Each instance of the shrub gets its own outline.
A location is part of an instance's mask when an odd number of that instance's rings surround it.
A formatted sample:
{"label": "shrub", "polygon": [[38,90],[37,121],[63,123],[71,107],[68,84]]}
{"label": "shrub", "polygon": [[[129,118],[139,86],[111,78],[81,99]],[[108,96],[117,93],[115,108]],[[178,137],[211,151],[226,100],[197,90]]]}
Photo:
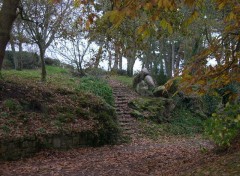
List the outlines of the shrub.
{"label": "shrub", "polygon": [[3,100],[2,107],[3,109],[7,109],[6,110],[15,112],[23,110],[22,109],[22,107],[18,101],[14,99],[8,99],[4,101]]}
{"label": "shrub", "polygon": [[60,60],[56,59],[48,58],[49,57],[45,58],[45,63],[46,65],[55,66],[60,66],[61,63]]}
{"label": "shrub", "polygon": [[117,72],[118,75],[126,76],[127,75],[127,71],[122,69],[118,69]]}
{"label": "shrub", "polygon": [[84,70],[87,75],[91,76],[98,77],[102,76],[106,74],[106,71],[104,69],[98,68],[88,68]]}
{"label": "shrub", "polygon": [[171,134],[178,135],[189,135],[193,134],[202,133],[204,128],[203,125],[204,124],[202,119],[190,111],[184,108],[181,108],[174,111],[172,117],[173,115],[173,117],[167,125],[166,123],[164,130],[169,133]]}
{"label": "shrub", "polygon": [[219,107],[221,104],[221,97],[216,95],[205,94],[202,98],[203,102],[204,110],[206,114],[211,116],[212,114],[216,112],[216,111]]}
{"label": "shrub", "polygon": [[225,110],[212,114],[212,118],[209,119],[205,125],[205,131],[208,136],[212,139],[213,139],[216,144],[220,147],[224,148],[229,147],[233,139],[239,134],[240,130],[240,108],[239,104],[235,105],[228,105],[223,109]]}
{"label": "shrub", "polygon": [[153,73],[152,75],[154,79],[155,80],[156,80],[157,85],[164,85],[168,80],[167,74],[166,76],[164,72],[161,68],[159,71],[159,73]]}
{"label": "shrub", "polygon": [[82,91],[86,91],[94,94],[98,96],[99,96],[105,100],[108,104],[113,105],[114,101],[112,93],[112,90],[106,82],[98,78],[94,77],[93,77],[87,76],[89,77],[85,77],[81,78],[81,80],[80,84],[77,89],[78,90]]}
{"label": "shrub", "polygon": [[[21,64],[21,68],[26,69],[36,69],[34,68],[38,67],[39,56],[35,53],[24,51],[20,52],[16,51],[15,54],[16,59],[22,63],[19,63],[20,66]],[[11,51],[7,51],[6,50],[4,58],[5,56],[3,67],[5,68],[14,69],[15,67],[13,56],[13,52]]]}

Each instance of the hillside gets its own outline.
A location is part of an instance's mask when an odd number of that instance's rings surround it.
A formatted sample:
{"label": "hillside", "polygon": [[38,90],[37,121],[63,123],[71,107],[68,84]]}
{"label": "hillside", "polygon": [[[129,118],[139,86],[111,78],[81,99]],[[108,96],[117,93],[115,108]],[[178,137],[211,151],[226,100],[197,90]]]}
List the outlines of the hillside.
{"label": "hillside", "polygon": [[[88,175],[184,175],[239,175],[239,149],[238,142],[227,152],[218,154],[215,149],[215,145],[203,136],[203,125],[204,121],[201,117],[182,106],[175,109],[167,119],[158,119],[161,115],[159,107],[167,99],[146,98],[135,95],[130,88],[132,78],[121,76],[108,77],[112,90],[107,85],[105,81],[101,81],[97,78],[89,77],[80,78],[72,77],[67,70],[55,67],[48,67],[49,79],[46,83],[39,82],[38,70],[29,70],[20,72],[11,70],[2,72],[5,80],[1,80],[0,98],[1,102],[1,114],[0,123],[1,127],[0,144],[1,158],[13,160],[26,156],[30,157],[11,162],[7,161],[0,161],[0,174],[5,175]],[[132,113],[137,120],[131,122],[135,129],[126,133],[124,138],[119,137],[121,129],[118,122],[123,123],[119,117],[119,109],[124,112],[123,103],[127,106],[136,106]],[[111,108],[113,93],[115,97],[116,109]],[[118,97],[126,98],[118,106]],[[108,144],[115,144],[118,141],[118,145],[101,145]],[[101,86],[105,89],[100,92]],[[19,154],[18,150],[25,151]],[[128,117],[127,111],[124,118]],[[128,134],[132,138],[126,138]],[[67,148],[67,151],[60,151]],[[92,146],[102,146],[94,148]]]}
{"label": "hillside", "polygon": [[[71,148],[81,145],[94,146],[115,143],[118,139],[119,131],[116,119],[115,111],[111,106],[107,104],[105,100],[87,91],[79,89],[81,80],[78,78],[73,78],[67,70],[55,67],[48,67],[49,73],[49,80],[46,84],[38,81],[38,70],[28,71],[7,71],[3,72],[4,79],[0,83],[0,128],[1,150],[1,158],[12,159],[18,158],[22,156],[29,155],[27,152],[11,153],[9,146],[13,141],[15,147],[20,143],[19,149],[22,150],[25,140],[29,142],[36,147],[29,153],[33,153],[41,148]],[[70,142],[64,143],[63,135],[73,136],[77,135],[77,138],[84,138],[75,140],[70,137]],[[61,144],[53,141],[59,140]],[[57,135],[59,139],[55,139]],[[79,134],[83,136],[78,137]]]}

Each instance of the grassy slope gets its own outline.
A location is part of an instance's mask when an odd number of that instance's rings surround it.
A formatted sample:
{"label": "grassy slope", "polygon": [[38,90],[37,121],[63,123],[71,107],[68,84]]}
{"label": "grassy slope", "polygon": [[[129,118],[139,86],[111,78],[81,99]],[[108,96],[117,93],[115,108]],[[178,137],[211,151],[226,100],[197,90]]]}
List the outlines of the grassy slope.
{"label": "grassy slope", "polygon": [[[104,139],[99,143],[111,143],[114,137],[118,132],[117,125],[115,121],[115,111],[100,98],[92,94],[82,91],[80,92],[76,90],[81,82],[81,79],[72,77],[66,69],[49,66],[47,68],[48,78],[46,83],[40,83],[40,70],[26,70],[22,71],[8,70],[3,70],[3,80],[0,80],[0,138],[13,138],[25,136],[63,133],[68,133],[88,130],[97,131],[103,138],[106,136],[107,139]],[[108,135],[108,132],[113,134]]]}
{"label": "grassy slope", "polygon": [[[49,86],[54,88],[64,88],[69,90],[73,90],[79,85],[80,79],[72,77],[69,73],[68,75],[68,70],[62,68],[51,66],[47,66],[46,68],[48,76],[47,79],[47,83],[46,81],[45,86]],[[31,85],[38,84],[42,84],[40,83],[41,77],[41,73],[40,69],[38,70],[25,70],[21,71],[11,70],[3,70],[2,75],[5,80],[17,82],[21,84],[33,84]]]}

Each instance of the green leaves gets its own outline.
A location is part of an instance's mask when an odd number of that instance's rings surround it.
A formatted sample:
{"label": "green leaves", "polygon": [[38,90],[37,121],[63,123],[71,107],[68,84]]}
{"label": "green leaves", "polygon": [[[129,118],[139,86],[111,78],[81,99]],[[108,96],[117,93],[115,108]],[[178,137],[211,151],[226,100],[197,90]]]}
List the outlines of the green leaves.
{"label": "green leaves", "polygon": [[240,130],[240,108],[238,104],[236,105],[227,105],[225,109],[221,112],[213,113],[211,119],[209,119],[205,126],[205,130],[207,135],[214,140],[217,145],[221,147],[225,147],[230,146],[231,143],[234,138],[239,134]]}

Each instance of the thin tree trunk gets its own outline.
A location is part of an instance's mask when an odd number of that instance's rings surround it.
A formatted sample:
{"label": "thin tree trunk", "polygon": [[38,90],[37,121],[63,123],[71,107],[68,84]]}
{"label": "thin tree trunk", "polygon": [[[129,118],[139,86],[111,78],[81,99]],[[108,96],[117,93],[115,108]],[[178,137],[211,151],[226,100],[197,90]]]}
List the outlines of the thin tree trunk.
{"label": "thin tree trunk", "polygon": [[119,55],[119,69],[122,70],[123,69],[122,66],[122,52],[120,52]]}
{"label": "thin tree trunk", "polygon": [[20,70],[20,72],[23,68],[22,57],[23,47],[22,49],[22,44],[20,41],[19,46],[19,52],[18,65],[18,70]]}
{"label": "thin tree trunk", "polygon": [[46,69],[44,55],[45,57],[45,50],[40,44],[39,46],[40,52],[41,66],[42,70],[41,75],[41,80],[42,82],[46,82],[46,78],[47,74]]}
{"label": "thin tree trunk", "polygon": [[13,23],[17,16],[16,11],[19,4],[20,0],[3,0],[2,7],[0,13],[0,75],[1,77],[1,73],[2,65],[5,53],[6,46],[10,39],[10,35]]}
{"label": "thin tree trunk", "polygon": [[108,64],[108,70],[109,72],[112,68],[111,69],[112,65],[112,54],[110,50],[108,50],[109,55]]}
{"label": "thin tree trunk", "polygon": [[102,54],[103,44],[99,47],[98,51],[95,62],[94,67],[94,68],[98,68]]}
{"label": "thin tree trunk", "polygon": [[11,48],[13,57],[14,66],[15,70],[18,70],[18,61],[16,56],[15,45],[13,39],[10,39]]}
{"label": "thin tree trunk", "polygon": [[172,53],[171,66],[171,73],[175,73],[175,66],[174,68],[175,62],[175,44],[173,40],[171,47],[173,47],[171,49]]}
{"label": "thin tree trunk", "polygon": [[118,42],[115,42],[115,58],[114,63],[113,70],[117,70],[118,68],[119,62],[119,58],[120,52]]}

